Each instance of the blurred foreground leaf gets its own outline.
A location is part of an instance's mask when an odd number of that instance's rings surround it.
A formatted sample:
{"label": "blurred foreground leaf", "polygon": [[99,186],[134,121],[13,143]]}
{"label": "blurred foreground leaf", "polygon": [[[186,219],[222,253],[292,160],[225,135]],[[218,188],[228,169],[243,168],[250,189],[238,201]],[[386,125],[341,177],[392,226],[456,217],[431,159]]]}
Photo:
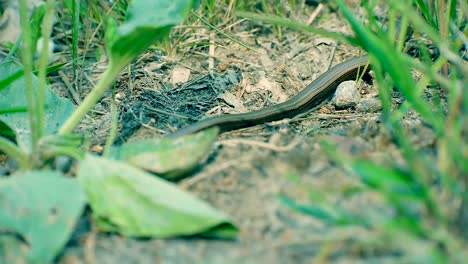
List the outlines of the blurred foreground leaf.
{"label": "blurred foreground leaf", "polygon": [[[17,143],[24,149],[29,149],[31,142],[31,137],[29,117],[27,111],[28,107],[26,95],[26,85],[23,75],[13,81],[4,89],[0,91],[0,120],[13,129],[16,133]],[[67,99],[60,97],[46,86],[45,105],[45,134],[51,134],[57,131],[59,127],[71,114],[74,110],[74,105]],[[0,64],[0,80],[4,80],[16,75],[23,71],[22,66],[13,61],[10,61]],[[33,75],[33,85],[37,89],[38,79]]]}
{"label": "blurred foreground leaf", "polygon": [[25,173],[18,173],[8,178],[0,178],[0,263],[49,263],[66,243],[85,204],[85,197],[78,183],[75,179],[63,177],[59,172],[45,171],[33,171]]}
{"label": "blurred foreground leaf", "polygon": [[78,178],[87,193],[90,205],[93,210],[93,215],[98,228],[103,231],[118,232],[127,236],[140,237],[157,237],[188,236],[197,234],[221,238],[233,238],[237,236],[238,231],[225,214],[214,209],[204,202],[168,182],[129,165],[116,161],[89,155],[80,164]]}
{"label": "blurred foreground leaf", "polygon": [[176,179],[195,168],[199,163],[199,161],[209,153],[217,135],[217,129],[213,128],[196,134],[178,138],[151,139],[127,143],[121,146],[113,147],[110,152],[110,157],[119,160],[124,160],[135,166],[146,170],[168,179]]}

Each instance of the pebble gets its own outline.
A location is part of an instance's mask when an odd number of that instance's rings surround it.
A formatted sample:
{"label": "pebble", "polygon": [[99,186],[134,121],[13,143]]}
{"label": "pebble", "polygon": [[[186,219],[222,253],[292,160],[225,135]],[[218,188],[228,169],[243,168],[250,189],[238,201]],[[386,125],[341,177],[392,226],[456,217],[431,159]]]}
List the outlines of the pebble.
{"label": "pebble", "polygon": [[359,101],[361,97],[356,87],[356,82],[354,81],[347,81],[343,82],[338,86],[336,91],[332,99],[332,102],[337,109],[344,109],[355,106]]}
{"label": "pebble", "polygon": [[176,66],[173,70],[171,76],[171,82],[174,86],[175,85],[187,82],[190,78],[191,72],[190,70],[184,67]]}
{"label": "pebble", "polygon": [[364,98],[366,99],[362,99],[356,106],[356,110],[357,112],[366,113],[374,113],[379,111],[382,109],[382,105],[381,101],[377,98]]}

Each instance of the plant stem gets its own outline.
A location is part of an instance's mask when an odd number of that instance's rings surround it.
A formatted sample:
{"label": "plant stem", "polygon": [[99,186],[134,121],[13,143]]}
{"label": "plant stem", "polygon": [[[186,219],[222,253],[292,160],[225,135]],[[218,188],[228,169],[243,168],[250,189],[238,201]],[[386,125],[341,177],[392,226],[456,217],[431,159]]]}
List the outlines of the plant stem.
{"label": "plant stem", "polygon": [[49,43],[50,35],[52,30],[53,14],[55,2],[54,0],[47,0],[46,7],[47,7],[45,15],[43,21],[41,33],[43,43],[39,63],[39,72],[38,77],[39,81],[38,85],[37,104],[37,111],[36,115],[37,121],[37,135],[39,139],[43,136],[44,126],[44,109],[46,78],[46,73],[48,61],[49,51]]}
{"label": "plant stem", "polygon": [[104,73],[102,77],[94,88],[87,96],[72,115],[66,121],[59,130],[59,134],[63,135],[71,133],[81,120],[86,114],[99,100],[105,93],[108,88],[114,80],[120,73],[126,64],[119,64],[119,66],[113,66],[114,64],[110,63],[109,66]]}
{"label": "plant stem", "polygon": [[27,169],[29,164],[27,155],[21,151],[19,147],[9,140],[5,138],[0,136],[0,150],[6,154],[16,162],[20,168],[21,169]]}
{"label": "plant stem", "polygon": [[26,87],[27,95],[29,120],[30,124],[31,134],[31,140],[32,144],[31,149],[31,154],[34,156],[37,152],[38,142],[37,121],[35,112],[36,112],[35,92],[33,87],[32,78],[32,46],[31,31],[29,23],[28,14],[28,9],[27,5],[26,0],[19,0],[20,8],[20,19],[23,38],[22,61],[24,65],[24,75]]}
{"label": "plant stem", "polygon": [[115,92],[115,87],[114,90],[113,96],[111,100],[111,119],[112,117],[111,123],[111,127],[110,132],[105,144],[103,155],[104,157],[108,157],[110,149],[116,137],[118,129],[118,114],[116,105]]}

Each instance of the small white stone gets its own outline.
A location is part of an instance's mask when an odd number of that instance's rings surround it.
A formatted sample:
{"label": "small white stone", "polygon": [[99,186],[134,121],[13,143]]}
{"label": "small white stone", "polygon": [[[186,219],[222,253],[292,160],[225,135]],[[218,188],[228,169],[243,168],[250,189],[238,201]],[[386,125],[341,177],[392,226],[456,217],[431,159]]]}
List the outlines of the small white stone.
{"label": "small white stone", "polygon": [[339,85],[332,99],[332,102],[337,109],[343,109],[351,107],[356,105],[359,101],[361,97],[356,87],[356,82],[354,81],[346,81],[339,84]]}
{"label": "small white stone", "polygon": [[115,99],[116,103],[121,103],[126,96],[124,93],[120,92],[119,92],[115,94]]}
{"label": "small white stone", "polygon": [[[39,58],[45,45],[44,46],[44,41],[43,37],[40,37],[37,42],[36,48],[36,52],[35,57],[37,59]],[[49,40],[48,49],[47,53],[49,58],[53,55],[53,51],[55,46],[55,43],[51,40]]]}

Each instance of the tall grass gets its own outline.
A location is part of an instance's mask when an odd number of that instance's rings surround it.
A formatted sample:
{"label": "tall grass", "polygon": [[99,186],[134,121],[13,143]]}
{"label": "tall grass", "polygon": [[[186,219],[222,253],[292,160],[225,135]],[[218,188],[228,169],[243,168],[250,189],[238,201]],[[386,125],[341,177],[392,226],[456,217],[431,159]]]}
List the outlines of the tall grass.
{"label": "tall grass", "polygon": [[[467,187],[468,167],[467,128],[468,94],[468,66],[460,54],[466,52],[467,38],[466,26],[468,13],[467,2],[452,0],[425,1],[421,0],[407,1],[389,0],[384,3],[376,1],[363,1],[361,6],[367,15],[364,19],[356,17],[342,0],[338,0],[339,10],[354,30],[355,36],[344,35],[308,27],[280,16],[245,12],[236,12],[239,16],[284,26],[303,31],[321,34],[358,46],[367,52],[371,62],[383,107],[383,126],[400,150],[406,164],[403,170],[395,165],[381,166],[368,161],[347,156],[335,151],[333,146],[324,144],[329,154],[343,166],[359,177],[368,191],[378,193],[395,211],[394,217],[377,222],[365,221],[361,217],[344,214],[334,219],[327,211],[312,205],[302,205],[283,196],[283,201],[291,207],[329,222],[357,224],[378,230],[379,238],[410,241],[427,241],[431,247],[431,252],[407,260],[419,262],[461,262],[467,253],[468,225],[468,196]],[[434,145],[435,155],[430,155],[410,142],[403,120],[411,111],[417,113],[424,124],[432,129],[435,135]],[[388,24],[383,28],[373,13],[377,5],[388,7]],[[394,110],[391,94],[396,89],[404,98],[404,103]],[[405,53],[410,43],[418,52],[418,59]],[[424,41],[405,42],[409,31],[414,38],[424,37]],[[420,78],[415,80],[411,74],[414,69],[420,73]],[[429,90],[435,95],[433,99],[426,97],[424,92]],[[401,245],[395,245],[402,250],[409,250]]]}

